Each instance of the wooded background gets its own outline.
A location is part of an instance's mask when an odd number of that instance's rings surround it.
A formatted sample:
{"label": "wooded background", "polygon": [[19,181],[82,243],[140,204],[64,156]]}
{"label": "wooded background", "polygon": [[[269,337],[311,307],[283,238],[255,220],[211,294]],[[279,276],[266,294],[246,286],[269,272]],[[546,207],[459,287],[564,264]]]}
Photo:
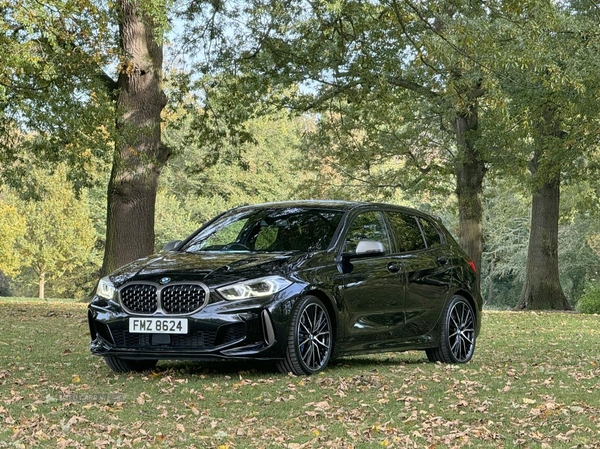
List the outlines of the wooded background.
{"label": "wooded background", "polygon": [[523,309],[569,309],[597,286],[600,246],[598,162],[600,61],[600,7],[592,1],[410,1],[199,1],[119,0],[107,3],[90,0],[0,0],[0,236],[0,295],[83,298],[91,292],[98,277],[130,261],[159,249],[169,240],[182,238],[215,214],[236,205],[294,198],[361,199],[408,205],[440,216],[478,265],[485,305]]}

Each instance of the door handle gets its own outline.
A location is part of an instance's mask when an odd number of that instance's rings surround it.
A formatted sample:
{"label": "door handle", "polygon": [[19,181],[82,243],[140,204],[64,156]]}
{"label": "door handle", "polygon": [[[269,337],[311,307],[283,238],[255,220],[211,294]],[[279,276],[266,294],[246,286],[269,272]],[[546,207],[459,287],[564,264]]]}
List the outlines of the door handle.
{"label": "door handle", "polygon": [[398,264],[394,262],[390,262],[387,266],[388,270],[393,273],[397,273],[401,270],[401,266]]}

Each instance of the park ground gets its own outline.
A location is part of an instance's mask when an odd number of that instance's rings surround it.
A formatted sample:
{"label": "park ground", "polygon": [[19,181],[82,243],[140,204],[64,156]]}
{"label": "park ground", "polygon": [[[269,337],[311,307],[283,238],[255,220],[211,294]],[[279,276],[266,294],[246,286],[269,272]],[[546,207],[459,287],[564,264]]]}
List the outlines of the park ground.
{"label": "park ground", "polygon": [[0,447],[107,447],[257,448],[367,448],[371,447],[416,448],[600,448],[600,316],[565,313],[485,311],[474,360],[465,365],[430,364],[422,352],[395,353],[338,359],[324,372],[309,378],[278,374],[271,365],[255,363],[218,363],[162,362],[150,373],[114,374],[102,360],[89,354],[86,304],[69,301],[44,301],[0,298]]}

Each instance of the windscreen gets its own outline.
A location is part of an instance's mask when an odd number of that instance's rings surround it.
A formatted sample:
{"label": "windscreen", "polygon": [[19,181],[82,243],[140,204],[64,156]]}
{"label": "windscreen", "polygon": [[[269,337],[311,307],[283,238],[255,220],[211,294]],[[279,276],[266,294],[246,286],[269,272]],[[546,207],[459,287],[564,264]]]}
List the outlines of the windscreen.
{"label": "windscreen", "polygon": [[305,252],[323,250],[329,246],[344,212],[342,211],[295,207],[293,208],[283,208],[263,209],[227,214],[204,229],[181,249],[187,252],[220,251],[287,252],[294,251]]}

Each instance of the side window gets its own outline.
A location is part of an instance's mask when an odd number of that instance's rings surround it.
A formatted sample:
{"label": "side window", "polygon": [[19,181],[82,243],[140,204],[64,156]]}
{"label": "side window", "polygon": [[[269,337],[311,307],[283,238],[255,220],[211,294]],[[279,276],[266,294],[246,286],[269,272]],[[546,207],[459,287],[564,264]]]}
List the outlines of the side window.
{"label": "side window", "polygon": [[389,238],[380,212],[374,211],[362,213],[355,217],[349,228],[348,232],[346,236],[346,241],[344,251],[347,252],[355,252],[359,240],[374,240],[382,243],[386,252],[389,252]]}
{"label": "side window", "polygon": [[415,217],[405,214],[397,212],[388,212],[389,217],[394,233],[396,244],[397,252],[407,252],[420,250],[427,248]]}
{"label": "side window", "polygon": [[419,217],[419,221],[428,246],[429,248],[441,245],[442,243],[441,238],[439,232],[435,226],[428,220]]}

